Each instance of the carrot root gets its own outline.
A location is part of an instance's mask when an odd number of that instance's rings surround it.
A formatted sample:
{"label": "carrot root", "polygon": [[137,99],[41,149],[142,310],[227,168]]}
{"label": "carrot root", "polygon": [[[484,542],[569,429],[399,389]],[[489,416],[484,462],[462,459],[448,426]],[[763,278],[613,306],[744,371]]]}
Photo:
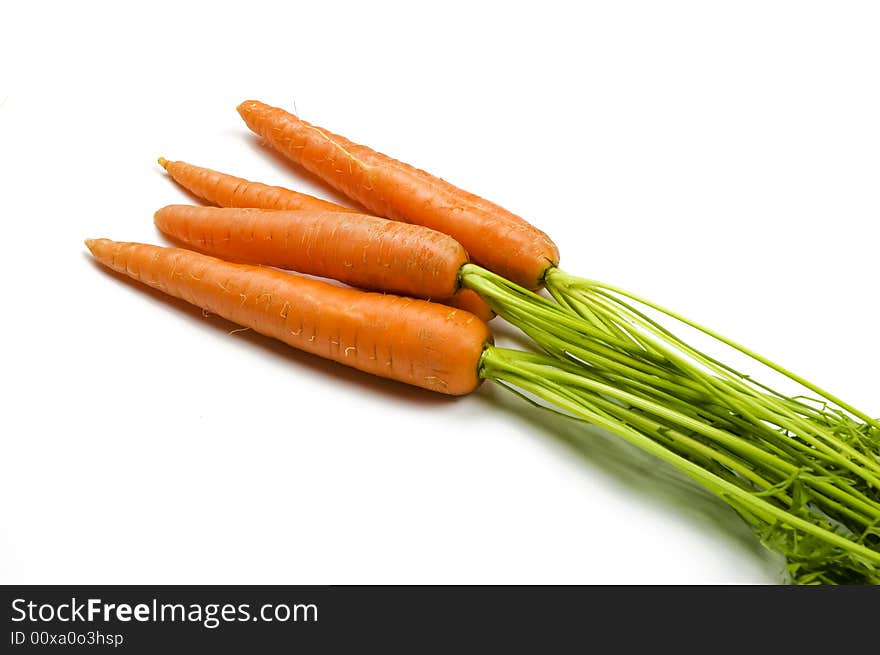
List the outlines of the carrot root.
{"label": "carrot root", "polygon": [[161,156],[158,161],[175,182],[203,200],[217,206],[226,207],[257,208],[279,210],[318,210],[342,212],[354,212],[354,210],[302,193],[282,187],[268,185],[197,166],[181,161],[170,161]]}
{"label": "carrot root", "polygon": [[311,124],[281,109],[256,101],[247,101],[238,106],[238,112],[251,130],[265,139],[273,148],[374,213],[392,219],[421,225],[451,235],[465,247],[473,261],[529,289],[540,288],[547,270],[559,262],[558,249],[548,236],[518,216],[489,201],[464,191],[441,179]]}
{"label": "carrot root", "polygon": [[225,259],[245,263],[268,265],[341,281],[356,287],[424,298],[445,298],[457,292],[459,270],[468,261],[467,254],[460,244],[447,235],[420,227],[367,215],[319,210],[288,211],[172,205],[159,210],[154,217],[156,226],[164,233],[199,251]]}
{"label": "carrot root", "polygon": [[[457,280],[445,282],[445,288],[437,289],[438,280],[427,286],[419,287],[409,278],[412,272],[408,271],[397,277],[397,284],[389,284],[389,270],[377,277],[362,270],[363,266],[348,266],[325,275],[302,261],[305,257],[294,252],[265,252],[278,249],[278,242],[255,244],[251,234],[242,244],[240,231],[229,231],[219,240],[215,238],[221,229],[218,225],[203,224],[186,228],[167,208],[156,215],[157,226],[165,233],[199,251],[236,261],[271,265],[317,275],[331,277],[358,287],[427,298],[469,311],[488,322],[496,315],[486,302],[473,292],[459,289]],[[222,207],[243,207],[270,210],[315,211],[357,213],[350,209],[281,187],[273,187],[184,162],[172,162],[160,156],[159,162],[168,172],[174,181],[195,195]],[[423,278],[425,273],[417,273],[416,278]],[[382,250],[373,245],[374,252]],[[400,250],[399,244],[392,249]]]}
{"label": "carrot root", "polygon": [[227,319],[305,351],[370,373],[452,396],[472,392],[480,383],[478,368],[482,352],[493,340],[488,327],[473,314],[421,300],[349,289],[263,267],[236,264],[182,249],[90,238],[85,243],[95,258],[109,268]]}

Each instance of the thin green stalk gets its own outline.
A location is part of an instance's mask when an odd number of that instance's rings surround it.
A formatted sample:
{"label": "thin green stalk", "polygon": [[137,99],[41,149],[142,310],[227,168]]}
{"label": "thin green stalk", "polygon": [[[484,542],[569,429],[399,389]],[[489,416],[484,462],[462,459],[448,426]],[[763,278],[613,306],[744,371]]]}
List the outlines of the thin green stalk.
{"label": "thin green stalk", "polygon": [[535,366],[537,355],[525,354],[498,348],[488,348],[481,359],[481,375],[485,378],[516,387],[554,405],[564,411],[611,431],[635,446],[669,463],[714,493],[737,507],[745,508],[751,516],[769,529],[777,522],[840,551],[838,557],[844,557],[844,569],[856,572],[867,580],[878,581],[877,568],[880,564],[880,552],[823,526],[818,519],[808,520],[770,502],[758,492],[746,489],[713,473],[655,441],[639,430],[602,411],[597,404],[591,404],[569,391],[573,388],[592,388],[591,384],[574,380],[572,374],[557,367],[556,362],[547,357],[539,372]]}
{"label": "thin green stalk", "polygon": [[[851,487],[838,476],[833,474],[816,461],[797,451],[792,452],[767,441],[755,441],[755,447],[766,451],[776,459],[771,461],[790,461],[794,472],[801,472],[804,480],[808,480],[818,493],[817,501],[835,511],[841,511],[850,518],[864,524],[871,520],[865,516],[857,513],[834,499],[845,501],[854,498],[874,507],[880,513],[880,505]],[[605,381],[613,387],[624,390],[629,389],[634,393],[667,407],[675,407],[678,412],[701,424],[708,422],[708,426],[719,430],[723,433],[732,433],[737,440],[748,435],[752,426],[725,422],[721,419],[712,415],[703,415],[702,410],[666,394],[626,380],[590,374],[582,369],[579,373],[596,380]],[[780,470],[772,468],[768,469],[760,463],[746,459],[755,471],[764,470],[771,476],[779,476]],[[738,459],[743,454],[726,447],[724,452]],[[666,429],[677,430],[682,426],[666,421]],[[834,485],[825,481],[834,478]]]}
{"label": "thin green stalk", "polygon": [[[552,352],[573,351],[582,363],[588,362],[592,366],[597,366],[614,370],[622,377],[637,379],[648,385],[659,387],[683,395],[690,396],[690,392],[686,389],[670,387],[669,381],[664,377],[664,371],[649,367],[651,374],[645,375],[646,367],[630,367],[617,364],[622,361],[629,362],[626,358],[616,357],[612,362],[604,358],[608,353],[607,349],[594,347],[592,351],[582,348],[583,341],[573,343],[569,334],[569,342],[532,326],[536,321],[534,314],[522,315],[518,306],[512,311],[507,311],[506,316],[521,327],[527,334]],[[710,394],[729,407],[734,407],[741,413],[752,418],[752,423],[760,430],[764,431],[768,429],[747,407],[736,400],[736,395],[732,396],[723,389],[719,391],[716,383],[708,384],[698,375],[693,376],[700,381],[706,393]],[[825,455],[828,459],[835,460],[845,466],[849,464],[835,452],[826,448]],[[603,351],[603,357],[595,358],[595,350]],[[836,493],[832,489],[831,496]],[[803,465],[803,461],[796,464]]]}
{"label": "thin green stalk", "polygon": [[556,269],[551,269],[547,277],[548,283],[552,277],[566,276],[565,283],[575,287],[579,286],[602,289],[627,298],[668,316],[713,338],[729,346],[755,360],[782,375],[798,383],[805,388],[829,400],[848,412],[880,430],[880,422],[853,407],[838,397],[789,370],[719,333],[649,300],[613,286],[590,280],[583,280],[569,276]]}
{"label": "thin green stalk", "polygon": [[[498,314],[519,328],[552,357],[493,348],[484,355],[482,374],[518,393],[534,396],[566,413],[607,429],[673,465],[732,505],[766,544],[786,554],[792,575],[799,582],[880,581],[880,529],[880,424],[815,385],[720,335],[661,307],[613,287],[576,278],[551,268],[545,284],[552,299],[533,293],[471,263],[461,268],[461,283],[481,295]],[[652,310],[710,336],[820,396],[820,400],[783,394],[686,343],[648,314]]]}
{"label": "thin green stalk", "polygon": [[[745,413],[756,423],[767,419],[763,412],[769,411],[785,421],[781,426],[809,442],[814,447],[824,452],[842,466],[862,477],[874,488],[880,489],[880,477],[871,471],[880,472],[876,457],[865,455],[834,436],[827,430],[807,422],[793,411],[788,405],[777,402],[770,403],[769,399],[744,383],[746,376],[690,347],[643,313],[605,293],[604,298],[598,305],[607,308],[606,300],[613,300],[619,303],[631,316],[620,315],[619,320],[632,322],[646,330],[645,334],[664,356],[701,383],[704,389],[728,404],[733,404],[738,397],[741,401],[737,410]],[[558,295],[575,297],[584,300],[588,298],[593,284],[573,278],[563,273],[552,271],[548,278],[548,285],[554,288]],[[692,362],[697,362],[716,375],[708,375],[701,369],[696,369]],[[570,288],[581,290],[573,293],[563,291]],[[718,336],[714,333],[709,333],[713,338]],[[795,378],[799,383],[804,381],[800,378]],[[727,386],[731,384],[733,393]],[[763,406],[763,411],[756,409]],[[669,342],[673,347],[664,344]]]}
{"label": "thin green stalk", "polygon": [[[570,386],[579,387],[599,395],[615,399],[629,406],[638,408],[652,415],[660,417],[723,445],[727,449],[737,453],[752,462],[784,475],[793,473],[797,467],[734,435],[705,424],[681,413],[672,408],[647,400],[636,395],[573,373],[553,367],[552,373],[560,382]],[[876,516],[880,516],[880,505],[851,494],[841,495],[840,500],[846,500],[850,507],[863,515],[860,520],[864,523],[868,523]],[[527,362],[521,362],[520,366],[539,377],[550,373],[546,364],[533,365]],[[836,495],[839,491],[829,484],[826,490]]]}

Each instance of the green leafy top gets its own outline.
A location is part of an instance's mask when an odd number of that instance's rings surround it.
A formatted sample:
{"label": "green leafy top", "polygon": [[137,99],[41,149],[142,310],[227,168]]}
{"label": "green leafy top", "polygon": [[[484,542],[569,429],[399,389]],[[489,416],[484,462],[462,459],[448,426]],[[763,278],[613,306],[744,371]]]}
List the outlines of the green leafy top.
{"label": "green leafy top", "polygon": [[[466,265],[461,274],[464,285],[477,291],[497,313],[525,332],[551,356],[494,348],[485,351],[480,374],[578,418],[605,428],[682,471],[732,506],[768,547],[785,555],[792,580],[799,584],[880,583],[880,423],[791,372],[708,329],[633,294],[552,269],[545,282],[554,300],[541,297],[475,265]],[[682,323],[733,348],[802,387],[807,395],[787,396],[685,343],[647,312]]]}

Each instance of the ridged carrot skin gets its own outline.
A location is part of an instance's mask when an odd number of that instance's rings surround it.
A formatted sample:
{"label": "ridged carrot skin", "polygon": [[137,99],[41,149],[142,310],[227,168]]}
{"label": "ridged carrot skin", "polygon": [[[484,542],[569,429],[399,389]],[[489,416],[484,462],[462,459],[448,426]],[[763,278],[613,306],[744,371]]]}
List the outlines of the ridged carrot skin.
{"label": "ridged carrot skin", "polygon": [[473,261],[523,286],[533,289],[540,287],[547,270],[559,263],[558,249],[548,236],[518,216],[478,196],[464,191],[441,179],[311,124],[286,111],[255,101],[247,101],[238,106],[238,111],[251,130],[262,137],[276,150],[321,178],[336,189],[378,215],[396,220],[419,224],[452,236],[465,247]]}
{"label": "ridged carrot skin", "polygon": [[198,197],[212,204],[223,207],[257,208],[279,210],[318,210],[344,212],[355,212],[353,210],[313,196],[277,186],[271,186],[180,161],[170,161],[161,156],[158,161],[173,180]]}
{"label": "ridged carrot skin", "polygon": [[[180,161],[173,162],[161,157],[158,160],[175,182],[195,195],[209,203],[223,207],[248,207],[271,210],[317,210],[334,212],[357,213],[353,210],[312,196],[281,187],[274,187]],[[472,290],[461,288],[449,297],[431,296],[422,291],[412,291],[409,295],[431,299],[446,305],[467,310],[485,321],[491,321],[496,314],[482,298]],[[209,254],[220,254],[199,244],[200,238],[193,236],[193,240],[180,239]],[[226,253],[226,259],[238,259],[234,254]],[[396,291],[373,286],[377,290]],[[251,261],[266,264],[270,262]],[[355,286],[363,286],[354,282]]]}
{"label": "ridged carrot skin", "polygon": [[488,326],[470,313],[416,299],[373,293],[340,287],[267,268],[232,263],[183,249],[97,239],[85,243],[99,262],[145,284],[294,347],[376,375],[450,395],[466,395],[479,385],[478,365],[484,347],[492,341]]}
{"label": "ridged carrot skin", "polygon": [[453,295],[445,298],[431,299],[437,302],[472,313],[483,321],[488,322],[494,319],[496,315],[489,305],[474,291],[468,288],[461,288]]}
{"label": "ridged carrot skin", "polygon": [[158,210],[154,217],[155,224],[164,233],[201,252],[236,262],[268,265],[341,281],[357,287],[429,299],[450,297],[457,291],[459,270],[468,260],[467,253],[459,243],[447,235],[422,227],[362,214],[331,212],[322,210],[276,211],[256,209],[171,205]]}

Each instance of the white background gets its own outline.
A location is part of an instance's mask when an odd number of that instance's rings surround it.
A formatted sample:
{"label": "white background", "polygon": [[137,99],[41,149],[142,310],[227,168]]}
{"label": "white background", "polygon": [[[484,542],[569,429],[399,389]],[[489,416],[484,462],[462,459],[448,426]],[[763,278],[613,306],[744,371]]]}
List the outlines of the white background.
{"label": "white background", "polygon": [[[161,243],[150,217],[161,205],[189,200],[154,163],[159,155],[336,198],[259,145],[234,112],[249,97],[297,110],[304,118],[450,179],[527,217],[560,243],[565,270],[622,285],[703,321],[792,367],[874,414],[880,414],[877,280],[880,213],[880,13],[875,2],[448,3],[141,3],[4,3],[0,15],[0,184],[2,188],[2,413],[0,417],[0,583],[772,583],[780,581],[780,561],[765,552],[729,510],[616,442],[537,412],[487,384],[471,397],[452,400],[376,379],[288,349],[184,305],[125,283],[91,263],[81,239],[96,236]],[[511,332],[496,322],[500,342]]]}

